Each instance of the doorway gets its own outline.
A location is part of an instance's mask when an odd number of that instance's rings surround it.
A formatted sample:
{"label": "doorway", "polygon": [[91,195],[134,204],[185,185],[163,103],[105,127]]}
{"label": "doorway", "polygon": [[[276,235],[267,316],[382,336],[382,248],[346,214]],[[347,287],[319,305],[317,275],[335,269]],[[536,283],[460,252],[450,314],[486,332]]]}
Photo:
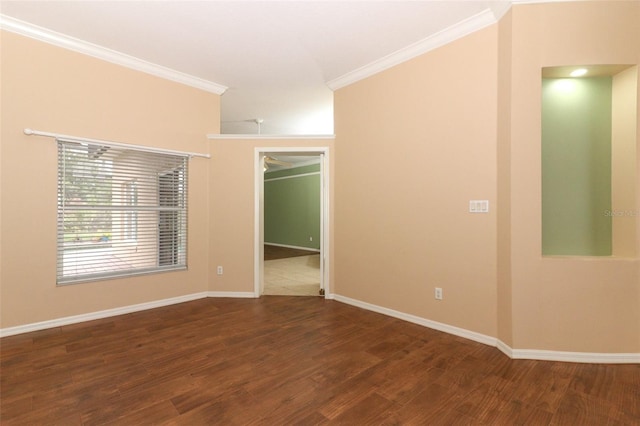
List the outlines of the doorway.
{"label": "doorway", "polygon": [[[315,287],[315,295],[322,295],[326,297],[329,293],[327,252],[329,244],[328,201],[328,148],[255,148],[255,193],[254,292],[256,297],[266,294],[311,295],[310,290]],[[271,232],[266,232],[267,223],[273,223],[273,218],[269,217],[265,221],[265,180],[269,191],[279,187],[303,185],[305,181],[315,179],[319,187],[318,195],[319,211],[318,230],[313,229],[297,232],[287,229],[284,237],[274,238]],[[276,281],[274,286],[265,288],[266,278],[271,282]],[[299,171],[292,171],[292,165],[300,166]],[[271,171],[265,179],[265,171],[270,169]],[[277,170],[286,170],[288,165],[289,172]],[[303,160],[311,160],[305,164]],[[265,233],[269,237],[265,241]],[[265,257],[265,246],[267,253]]]}

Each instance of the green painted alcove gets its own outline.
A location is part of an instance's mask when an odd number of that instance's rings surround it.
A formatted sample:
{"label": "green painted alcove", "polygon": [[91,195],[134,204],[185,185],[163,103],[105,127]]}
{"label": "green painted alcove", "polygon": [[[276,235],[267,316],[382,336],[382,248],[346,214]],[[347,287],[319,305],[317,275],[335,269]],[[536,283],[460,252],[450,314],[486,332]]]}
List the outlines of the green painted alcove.
{"label": "green painted alcove", "polygon": [[637,70],[627,65],[588,66],[588,75],[580,78],[567,78],[563,75],[576,67],[559,67],[543,69],[542,88],[542,131],[541,152],[542,174],[542,254],[546,256],[592,256],[635,255],[633,236],[635,224],[616,213],[635,205],[636,170],[635,160],[636,146],[636,115]]}
{"label": "green painted alcove", "polygon": [[542,79],[542,181],[543,255],[576,255],[607,256],[612,254],[612,220],[605,213],[611,210],[611,98],[612,78],[607,76],[591,78],[555,79]]}

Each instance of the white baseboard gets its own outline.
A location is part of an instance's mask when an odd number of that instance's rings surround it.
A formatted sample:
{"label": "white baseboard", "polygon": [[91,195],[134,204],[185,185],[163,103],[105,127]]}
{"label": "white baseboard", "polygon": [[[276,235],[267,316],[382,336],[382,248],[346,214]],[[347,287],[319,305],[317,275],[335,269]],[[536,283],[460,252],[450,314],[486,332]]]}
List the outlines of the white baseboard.
{"label": "white baseboard", "polygon": [[332,298],[337,301],[393,317],[447,333],[492,346],[497,346],[497,339],[493,337],[442,323],[430,320],[413,315],[372,304],[336,294]]}
{"label": "white baseboard", "polygon": [[0,337],[4,337],[68,325],[131,313],[195,300],[208,297],[253,298],[257,296],[252,292],[233,292],[209,291],[149,302],[121,307],[83,314],[17,326],[0,329]]}
{"label": "white baseboard", "polygon": [[[584,363],[619,364],[640,364],[640,353],[595,353],[556,351],[528,349],[513,349],[505,343],[496,338],[468,330],[434,321],[332,293],[324,298],[326,298],[396,318],[484,344],[496,347],[511,359],[521,359]],[[209,291],[116,308],[40,322],[0,329],[0,337],[4,337],[104,318],[136,312],[186,302],[208,297],[219,298],[257,298],[254,292],[239,292]]]}
{"label": "white baseboard", "polygon": [[509,358],[514,359],[513,354],[513,349],[505,343],[502,341],[498,339],[496,339],[496,347],[502,352],[509,357]]}
{"label": "white baseboard", "polygon": [[420,317],[383,307],[332,293],[328,298],[368,310],[386,315],[437,330],[495,347],[512,359],[520,359],[584,363],[619,364],[640,364],[640,353],[596,353],[572,352],[526,349],[513,349],[505,343],[496,338],[464,329],[430,320]]}
{"label": "white baseboard", "polygon": [[583,363],[606,364],[640,364],[640,353],[599,353],[577,352],[559,351],[524,349],[513,349],[498,339],[498,349],[513,359],[521,359]]}
{"label": "white baseboard", "polygon": [[288,248],[301,250],[317,252],[319,253],[320,251],[319,249],[309,248],[310,247],[297,246],[281,244],[265,242],[264,245],[267,245],[271,246]]}
{"label": "white baseboard", "polygon": [[72,316],[34,323],[11,327],[0,329],[0,337],[4,337],[19,334],[46,329],[99,319],[136,312],[200,299],[209,296],[206,292],[192,294],[127,306]]}

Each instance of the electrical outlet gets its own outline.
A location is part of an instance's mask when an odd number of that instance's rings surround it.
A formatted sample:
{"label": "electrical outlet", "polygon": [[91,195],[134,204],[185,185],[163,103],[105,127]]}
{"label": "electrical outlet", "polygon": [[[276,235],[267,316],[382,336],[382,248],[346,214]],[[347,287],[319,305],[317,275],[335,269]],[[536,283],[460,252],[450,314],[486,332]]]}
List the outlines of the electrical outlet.
{"label": "electrical outlet", "polygon": [[311,242],[313,241],[313,237],[311,235],[309,238],[310,243]]}
{"label": "electrical outlet", "polygon": [[217,269],[217,275],[223,275],[223,268],[222,266],[218,266]]}
{"label": "electrical outlet", "polygon": [[443,292],[442,288],[440,288],[436,287],[434,296],[436,300],[443,300]]}

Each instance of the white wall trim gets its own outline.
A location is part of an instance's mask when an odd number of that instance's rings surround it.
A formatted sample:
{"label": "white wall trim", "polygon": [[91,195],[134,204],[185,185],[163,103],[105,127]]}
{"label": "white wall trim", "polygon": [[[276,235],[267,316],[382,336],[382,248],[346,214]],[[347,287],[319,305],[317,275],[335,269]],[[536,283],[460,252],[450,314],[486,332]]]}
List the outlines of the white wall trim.
{"label": "white wall trim", "polygon": [[[330,246],[330,209],[329,205],[330,195],[329,147],[290,147],[254,147],[254,292],[259,298],[263,290],[264,280],[264,258],[263,254],[264,240],[264,155],[271,153],[314,153],[321,156],[321,220],[320,243],[321,249],[320,270],[320,288],[325,291],[325,299],[330,291],[330,264],[329,260]],[[317,136],[323,139],[333,139],[333,136]]]}
{"label": "white wall trim", "polygon": [[187,302],[208,297],[217,298],[227,297],[232,298],[256,298],[254,292],[239,292],[209,291],[170,298],[138,304],[77,315],[34,323],[17,326],[0,329],[0,337],[4,337],[63,326],[73,324],[126,314]]}
{"label": "white wall trim", "polygon": [[511,0],[512,5],[527,4],[552,3],[571,2],[586,1],[584,0]]}
{"label": "white wall trim", "polygon": [[488,26],[497,22],[496,15],[488,8],[468,18],[422,40],[412,44],[386,56],[345,74],[328,82],[327,86],[334,91],[402,63],[440,47]]}
{"label": "white wall trim", "polygon": [[206,293],[208,297],[217,298],[256,298],[255,292],[238,292],[216,291],[210,291]]}
{"label": "white wall trim", "polygon": [[11,327],[0,329],[0,337],[4,337],[19,334],[52,328],[99,319],[131,313],[176,304],[195,300],[207,297],[207,292],[192,294],[127,306],[83,314],[34,323]]}
{"label": "white wall trim", "polygon": [[498,342],[496,338],[461,328],[430,320],[420,317],[391,309],[372,304],[336,294],[334,294],[332,298],[337,301],[396,318],[450,334],[461,337],[491,346],[496,346]]}
{"label": "white wall trim", "polygon": [[326,298],[386,315],[437,330],[495,347],[512,359],[519,359],[584,363],[619,364],[640,364],[640,353],[594,353],[523,349],[513,349],[505,343],[496,338],[464,329],[383,307],[336,294],[332,294]]}
{"label": "white wall trim", "polygon": [[498,349],[510,358],[513,359],[513,349],[505,343],[499,339],[496,339],[496,345],[497,349]]}
{"label": "white wall trim", "polygon": [[317,249],[299,246],[290,245],[274,243],[266,242],[265,240],[264,245],[268,245],[272,246],[288,248],[302,250],[315,252],[320,254],[321,250]]}
{"label": "white wall trim", "polygon": [[543,350],[525,349],[511,349],[505,344],[501,342],[506,347],[510,349],[512,359],[519,359],[566,362],[583,363],[614,364],[640,364],[640,353],[599,353],[577,352]]}
{"label": "white wall trim", "polygon": [[207,139],[212,140],[228,139],[237,140],[331,140],[335,139],[335,135],[331,134],[305,135],[307,134],[293,135],[282,135],[260,134],[207,134]]}
{"label": "white wall trim", "polygon": [[[313,160],[303,161],[305,162],[296,163],[291,166],[284,167],[284,168],[271,171],[272,170],[268,170],[265,172],[265,176],[269,175],[267,174],[278,172],[284,170],[295,170],[295,169],[309,166],[313,165],[320,164],[320,163],[319,159],[311,159]],[[319,172],[314,172],[317,173],[321,173]],[[300,176],[298,175],[293,175],[296,176]]]}
{"label": "white wall trim", "polygon": [[[593,353],[524,349],[513,349],[505,343],[498,339],[468,330],[430,320],[336,294],[328,293],[324,298],[333,300],[403,320],[488,345],[496,347],[511,359],[520,359],[584,363],[617,364],[640,364],[640,353]],[[147,310],[196,300],[208,297],[217,298],[254,298],[259,297],[253,292],[241,292],[209,291],[116,308],[17,326],[0,329],[0,338],[20,334],[74,324]]]}
{"label": "white wall trim", "polygon": [[53,31],[4,15],[0,15],[0,29],[11,32],[47,43],[132,69],[209,92],[220,95],[226,91],[227,87],[207,80],[152,63],[126,54]]}

